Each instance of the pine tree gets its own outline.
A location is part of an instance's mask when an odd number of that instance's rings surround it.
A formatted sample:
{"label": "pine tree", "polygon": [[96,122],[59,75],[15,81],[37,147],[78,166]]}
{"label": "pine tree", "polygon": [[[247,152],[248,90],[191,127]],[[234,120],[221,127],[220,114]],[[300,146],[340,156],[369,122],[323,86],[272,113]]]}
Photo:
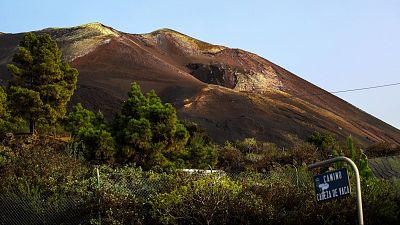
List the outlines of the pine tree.
{"label": "pine tree", "polygon": [[88,160],[107,161],[112,161],[114,158],[115,150],[114,146],[115,146],[114,140],[109,130],[110,130],[104,118],[103,114],[100,111],[96,114],[84,108],[81,104],[77,104],[77,105],[73,107],[71,112],[67,115],[64,121],[65,130],[70,132],[74,138],[74,143],[80,143],[83,147],[77,150],[83,154],[84,158]]}
{"label": "pine tree", "polygon": [[7,102],[7,96],[3,88],[0,85],[0,137],[7,129],[7,122],[9,118],[9,114]]}
{"label": "pine tree", "polygon": [[152,91],[145,96],[141,91],[139,87],[136,83],[132,83],[130,92],[128,94],[128,99],[123,103],[121,113],[114,118],[113,126],[114,134],[119,147],[119,157],[125,161],[134,161],[139,165],[148,168],[155,166],[159,166],[163,168],[170,167],[174,167],[182,161],[182,151],[184,151],[184,147],[188,140],[189,135],[183,124],[177,119],[175,110],[171,104],[163,104],[157,95]]}
{"label": "pine tree", "polygon": [[203,169],[207,169],[212,168],[216,165],[218,157],[217,147],[212,142],[211,138],[207,135],[206,131],[197,124],[193,122],[187,121],[183,121],[184,126],[189,133],[190,137],[186,146],[186,153],[185,160],[187,164],[186,166],[190,166],[190,168]]}
{"label": "pine tree", "polygon": [[31,134],[34,130],[36,121],[44,125],[53,125],[56,121],[64,116],[66,112],[66,106],[70,99],[76,87],[78,71],[70,67],[68,63],[62,62],[62,54],[56,43],[48,34],[36,35],[33,33],[27,33],[20,42],[18,51],[13,58],[13,64],[8,64],[7,67],[12,76],[10,83],[9,91],[10,105],[15,115],[23,118],[29,122]]}

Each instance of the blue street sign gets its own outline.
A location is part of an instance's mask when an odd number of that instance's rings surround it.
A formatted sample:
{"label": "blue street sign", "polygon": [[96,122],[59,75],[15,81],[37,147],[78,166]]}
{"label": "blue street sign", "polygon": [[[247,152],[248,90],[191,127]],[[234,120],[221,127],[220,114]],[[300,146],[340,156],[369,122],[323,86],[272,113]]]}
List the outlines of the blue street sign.
{"label": "blue street sign", "polygon": [[316,197],[317,201],[322,201],[329,200],[342,197],[350,194],[350,186],[349,181],[348,174],[346,169],[341,169],[314,176],[314,184],[316,193]]}

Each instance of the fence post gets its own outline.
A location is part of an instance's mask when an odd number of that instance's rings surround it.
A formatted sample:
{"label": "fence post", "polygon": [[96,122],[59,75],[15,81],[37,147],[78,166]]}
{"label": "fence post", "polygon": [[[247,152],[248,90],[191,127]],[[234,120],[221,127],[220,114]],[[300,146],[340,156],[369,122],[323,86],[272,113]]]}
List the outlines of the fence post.
{"label": "fence post", "polygon": [[[99,207],[98,212],[98,224],[101,225],[101,209],[100,211],[101,200],[99,196],[98,198],[98,203]],[[97,179],[97,187],[99,191],[100,188],[100,177],[99,168],[97,165],[96,169]]]}

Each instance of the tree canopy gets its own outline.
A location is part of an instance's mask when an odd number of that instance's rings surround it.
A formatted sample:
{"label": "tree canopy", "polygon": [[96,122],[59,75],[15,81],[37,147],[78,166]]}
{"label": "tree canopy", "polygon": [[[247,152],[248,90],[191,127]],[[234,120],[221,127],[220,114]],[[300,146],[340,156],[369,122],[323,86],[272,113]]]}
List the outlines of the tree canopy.
{"label": "tree canopy", "polygon": [[0,85],[0,134],[2,134],[6,129],[7,121],[9,118],[9,114],[7,102],[7,96],[3,88]]}
{"label": "tree canopy", "polygon": [[75,143],[79,144],[76,148],[82,153],[84,158],[88,160],[107,161],[113,161],[115,152],[114,144],[114,140],[109,130],[109,126],[105,122],[103,114],[99,111],[96,115],[91,111],[84,108],[81,104],[77,104],[72,110],[66,117],[64,121],[66,131],[72,132],[71,133],[74,138]]}
{"label": "tree canopy", "polygon": [[9,93],[10,105],[15,115],[23,118],[29,121],[30,125],[30,131],[33,132],[36,122],[45,125],[51,125],[64,116],[66,112],[66,106],[75,90],[76,86],[78,71],[70,67],[68,63],[62,61],[62,54],[55,41],[47,34],[37,35],[33,33],[26,33],[20,43],[18,51],[14,56],[12,64],[8,64],[7,67],[12,76],[10,83]]}
{"label": "tree canopy", "polygon": [[142,166],[149,168],[156,165],[164,168],[173,166],[179,164],[179,160],[184,152],[184,147],[188,140],[189,134],[184,125],[177,119],[174,107],[170,104],[163,104],[157,95],[152,91],[146,95],[142,93],[139,87],[136,83],[132,83],[131,88],[128,94],[128,99],[122,105],[121,111],[114,120],[113,125],[113,129],[116,140],[119,146],[119,155],[126,160],[133,161]]}

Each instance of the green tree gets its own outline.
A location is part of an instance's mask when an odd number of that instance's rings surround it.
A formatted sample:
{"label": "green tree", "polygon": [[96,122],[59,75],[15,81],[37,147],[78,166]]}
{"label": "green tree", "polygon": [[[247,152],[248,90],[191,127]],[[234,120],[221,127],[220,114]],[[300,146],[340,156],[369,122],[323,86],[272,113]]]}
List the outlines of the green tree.
{"label": "green tree", "polygon": [[211,138],[207,135],[206,131],[197,124],[193,122],[187,121],[183,121],[184,126],[189,133],[190,138],[189,139],[186,146],[187,151],[186,161],[187,165],[185,166],[189,166],[192,168],[203,169],[207,169],[212,168],[216,165],[218,156],[217,147],[216,145],[212,143]]}
{"label": "green tree", "polygon": [[14,132],[19,129],[23,127],[26,127],[25,121],[19,118],[13,117],[11,115],[9,103],[7,94],[5,90],[0,85],[0,139],[4,137],[5,133],[10,132]]}
{"label": "green tree", "polygon": [[84,147],[82,150],[83,155],[87,160],[106,161],[114,161],[115,150],[114,146],[115,146],[114,140],[111,134],[108,130],[97,127],[85,127],[81,129],[76,137],[77,140],[82,142]]}
{"label": "green tree", "polygon": [[66,112],[66,105],[69,101],[76,87],[78,71],[70,67],[68,63],[61,61],[62,54],[56,43],[48,34],[36,35],[33,33],[27,33],[20,42],[18,51],[13,58],[13,64],[8,64],[7,67],[12,76],[9,89],[10,97],[10,105],[15,115],[23,118],[29,122],[30,128],[30,132],[34,131],[36,122],[45,125],[53,125],[56,121],[64,116]]}
{"label": "green tree", "polygon": [[68,114],[64,120],[65,130],[69,132],[74,136],[78,135],[79,131],[83,128],[88,127],[102,126],[104,123],[104,118],[101,112],[98,112],[97,115],[95,114],[91,111],[83,107],[82,104],[78,103],[78,104],[74,106],[69,114]]}
{"label": "green tree", "polygon": [[65,130],[69,132],[73,135],[75,143],[81,143],[79,151],[83,154],[84,158],[88,160],[101,160],[99,161],[113,160],[115,152],[115,145],[114,140],[111,134],[110,129],[106,122],[105,122],[103,114],[99,111],[96,115],[91,111],[84,108],[81,104],[77,104],[67,116],[64,121],[65,126]]}
{"label": "green tree", "polygon": [[113,122],[113,129],[119,148],[119,157],[125,161],[134,161],[139,165],[148,168],[155,166],[159,166],[163,168],[172,167],[184,163],[182,157],[184,153],[184,147],[188,140],[189,135],[183,124],[177,120],[175,108],[170,104],[163,104],[154,91],[150,92],[146,96],[141,92],[140,88],[136,83],[132,83],[131,88],[128,94],[128,99],[122,105],[121,112],[115,118]]}
{"label": "green tree", "polygon": [[8,124],[7,122],[9,118],[9,114],[7,100],[7,95],[2,87],[0,85],[0,135],[4,133],[7,129]]}
{"label": "green tree", "polygon": [[216,165],[218,156],[216,148],[217,147],[211,144],[212,143],[207,143],[207,141],[199,134],[194,134],[194,135],[190,137],[187,147],[188,153],[187,160],[191,168],[203,169],[207,169],[212,168]]}

